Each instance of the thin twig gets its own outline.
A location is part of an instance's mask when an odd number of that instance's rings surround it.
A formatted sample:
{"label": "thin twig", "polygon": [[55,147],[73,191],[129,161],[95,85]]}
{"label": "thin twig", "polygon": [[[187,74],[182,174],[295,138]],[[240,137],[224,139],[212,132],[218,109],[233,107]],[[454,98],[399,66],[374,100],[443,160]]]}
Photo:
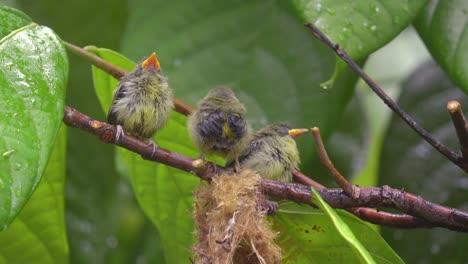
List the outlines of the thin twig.
{"label": "thin twig", "polygon": [[[340,189],[323,189],[318,191],[328,204],[335,208],[376,207],[388,207],[397,209],[420,218],[436,226],[464,232],[468,232],[468,213],[455,209],[431,203],[417,196],[385,186],[381,188],[373,187],[361,187],[360,199],[356,200],[349,197]],[[203,166],[194,166],[194,160],[188,157],[158,147],[152,155],[153,147],[147,143],[131,136],[122,135],[116,144],[115,139],[116,128],[109,124],[95,120],[68,106],[65,109],[64,121],[68,126],[82,129],[96,136],[105,142],[118,145],[139,154],[145,159],[155,161],[196,175],[204,180],[209,180],[218,173],[232,173],[234,168],[225,168],[207,161]],[[260,187],[267,194],[302,203],[311,204],[311,192],[308,186],[274,181],[267,179],[262,179]]]}
{"label": "thin twig", "polygon": [[461,108],[461,104],[457,101],[449,101],[447,105],[447,109],[450,115],[458,137],[464,162],[468,164],[468,125],[465,118]]}
{"label": "thin twig", "polygon": [[[118,80],[122,77],[128,73],[123,69],[122,69],[95,55],[82,48],[65,41],[63,41],[64,45],[71,51],[75,54],[85,59],[90,63],[97,67],[106,72]],[[193,112],[193,108],[181,100],[175,97],[174,102],[175,108],[174,110],[186,116]]]}
{"label": "thin twig", "polygon": [[368,85],[383,101],[393,111],[415,131],[427,142],[443,155],[466,172],[468,172],[468,168],[464,163],[461,157],[435,138],[424,129],[417,124],[415,120],[402,109],[388,96],[378,84],[363,71],[357,63],[352,60],[349,56],[339,45],[335,44],[319,30],[316,26],[311,23],[307,23],[304,25],[311,30],[312,34],[327,45],[357,73]]}
{"label": "thin twig", "polygon": [[81,57],[90,63],[97,67],[106,72],[118,80],[122,77],[128,73],[125,70],[120,68],[115,65],[112,64],[96,55],[93,54],[82,48],[68,42],[64,41],[63,40],[64,45],[71,51],[75,54]]}
{"label": "thin twig", "polygon": [[315,127],[310,129],[313,136],[316,149],[319,157],[322,163],[329,173],[346,194],[354,199],[359,199],[359,193],[360,189],[352,184],[343,176],[341,174],[335,167],[328,156],[327,152],[324,146],[320,133],[319,128]]}

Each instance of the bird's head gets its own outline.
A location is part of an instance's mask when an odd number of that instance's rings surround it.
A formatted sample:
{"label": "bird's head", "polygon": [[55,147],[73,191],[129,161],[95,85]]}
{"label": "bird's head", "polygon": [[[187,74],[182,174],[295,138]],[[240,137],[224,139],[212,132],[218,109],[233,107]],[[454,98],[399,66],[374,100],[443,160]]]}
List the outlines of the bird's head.
{"label": "bird's head", "polygon": [[266,127],[263,132],[266,134],[271,135],[277,135],[282,137],[287,136],[291,136],[292,138],[296,138],[309,131],[308,129],[292,129],[286,124],[280,123],[276,123],[278,124],[272,124]]}
{"label": "bird's head", "polygon": [[215,88],[210,90],[207,95],[207,98],[215,98],[223,100],[233,100],[237,102],[239,102],[238,98],[236,97],[234,93],[230,88],[226,87],[218,87],[220,88]]}

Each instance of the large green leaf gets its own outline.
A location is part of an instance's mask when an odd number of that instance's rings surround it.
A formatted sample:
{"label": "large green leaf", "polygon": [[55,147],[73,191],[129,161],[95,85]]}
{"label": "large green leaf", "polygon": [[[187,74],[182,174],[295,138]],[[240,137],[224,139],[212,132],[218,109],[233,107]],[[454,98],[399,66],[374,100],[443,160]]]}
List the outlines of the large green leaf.
{"label": "large green leaf", "polygon": [[[281,205],[278,213],[272,217],[274,228],[280,232],[280,236],[277,242],[283,250],[283,256],[286,263],[361,263],[349,245],[338,232],[334,225],[327,215],[320,210],[305,206],[288,202]],[[381,237],[366,223],[343,210],[335,210],[341,220],[345,222],[360,242],[378,263],[403,263],[402,261]]]}
{"label": "large green leaf", "polygon": [[[161,164],[143,160],[140,156],[119,147],[119,152],[125,163],[138,201],[147,215],[158,228],[163,242],[164,255],[168,263],[184,263],[188,261],[190,256],[190,249],[194,240],[193,234],[194,228],[193,220],[191,216],[193,201],[192,192],[201,180],[189,174]],[[166,126],[153,138],[159,146],[194,158],[199,154],[195,149],[189,138],[186,126],[186,117],[177,113],[173,112]],[[103,108],[109,109],[117,82],[109,75],[93,66],[93,75],[95,88]],[[132,69],[135,64],[116,52],[106,49],[89,47],[88,50],[106,59],[124,69]]]}
{"label": "large green leaf", "polygon": [[468,94],[468,1],[464,0],[431,0],[424,10],[418,18],[415,25],[426,45],[436,60],[444,69],[452,80]]}
{"label": "large green leaf", "polygon": [[66,157],[66,130],[63,124],[56,141],[55,146],[42,179],[36,190],[21,212],[8,228],[0,233],[0,263],[68,263],[68,247],[66,235],[64,205],[64,189]]}
{"label": "large green leaf", "polygon": [[[195,1],[183,0],[167,2],[163,1],[136,0],[130,7],[129,21],[123,41],[123,51],[134,59],[138,60],[154,51],[158,54],[163,70],[168,76],[175,95],[192,105],[205,96],[208,90],[220,85],[230,86],[246,106],[248,111],[248,117],[255,129],[275,121],[286,121],[296,127],[306,127],[319,126],[325,137],[331,132],[351,96],[356,78],[348,71],[337,80],[340,89],[324,90],[318,85],[332,74],[334,63],[332,53],[312,36],[296,16],[288,1],[217,1],[207,0]],[[310,138],[299,140],[304,171],[312,157],[312,143]]]}
{"label": "large green leaf", "polygon": [[[143,228],[147,222],[138,205],[131,199],[125,199],[132,196],[131,189],[126,180],[120,180],[114,168],[114,147],[108,144],[103,144],[94,137],[78,129],[68,129],[66,200],[67,230],[69,241],[71,262],[91,264],[96,263],[105,263],[112,259],[112,263],[134,263],[138,261],[143,261],[148,254],[133,248],[126,239],[131,236],[120,237],[120,234]],[[127,19],[126,0],[85,0],[64,2],[60,0],[6,0],[13,3],[39,23],[50,26],[62,39],[80,46],[88,45],[94,43],[118,50],[120,43],[120,38]],[[103,120],[104,116],[92,86],[92,77],[89,71],[89,63],[78,56],[70,54],[70,71],[66,102],[67,104],[96,119]],[[126,218],[134,219],[131,224],[127,224]],[[144,239],[136,238],[138,244]],[[147,257],[148,263],[160,263],[156,261],[151,262]],[[125,258],[130,255],[134,258]],[[138,235],[139,231],[133,234]]]}
{"label": "large green leaf", "polygon": [[[386,184],[421,196],[430,201],[468,211],[467,195],[468,181],[467,174],[434,149],[397,117],[393,115],[384,143],[382,153],[379,185]],[[403,85],[403,90],[400,96],[399,104],[404,109],[422,126],[426,128],[430,133],[454,150],[459,149],[456,133],[446,109],[447,101],[452,100],[459,100],[462,104],[466,103],[466,96],[449,81],[443,71],[434,63],[428,63],[423,65],[414,72]],[[468,253],[466,249],[468,238],[466,234],[450,231],[441,228],[437,229],[407,230],[388,228],[382,228],[383,235],[397,252],[409,263],[466,263],[468,259]]]}
{"label": "large green leaf", "polygon": [[293,0],[293,3],[301,16],[305,21],[312,22],[320,29],[334,42],[343,47],[350,56],[355,59],[360,59],[365,57],[374,51],[383,46],[401,32],[404,28],[408,26],[427,2],[427,0],[412,0],[414,1],[400,0],[387,1],[383,0],[363,0],[359,1],[331,0]]}
{"label": "large green leaf", "polygon": [[0,103],[2,107],[0,111],[0,152],[4,154],[0,161],[0,225],[8,225],[20,211],[38,185],[44,171],[53,148],[56,136],[62,122],[64,105],[64,94],[68,73],[68,61],[62,44],[56,35],[49,28],[32,24],[12,32],[0,41],[0,58],[2,62],[0,66]]}

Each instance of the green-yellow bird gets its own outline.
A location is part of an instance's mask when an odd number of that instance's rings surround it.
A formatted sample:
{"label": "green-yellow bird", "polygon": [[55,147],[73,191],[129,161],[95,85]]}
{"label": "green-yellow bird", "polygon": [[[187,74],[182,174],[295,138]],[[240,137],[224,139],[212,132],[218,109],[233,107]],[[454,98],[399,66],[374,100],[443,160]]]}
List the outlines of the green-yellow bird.
{"label": "green-yellow bird", "polygon": [[173,96],[166,77],[161,72],[160,65],[155,52],[136,66],[133,71],[122,77],[116,90],[114,95],[112,104],[108,116],[108,123],[117,125],[117,130],[116,141],[124,132],[149,142],[153,147],[153,153],[156,146],[150,139],[155,133],[165,125],[174,106],[173,101]]}
{"label": "green-yellow bird", "polygon": [[[242,167],[249,168],[255,171],[262,177],[285,182],[292,182],[292,170],[297,168],[300,163],[299,153],[294,138],[308,131],[307,129],[292,129],[288,126],[284,124],[272,124],[255,132],[252,136],[248,144],[239,155],[239,162]],[[230,165],[235,161],[231,160],[227,162]]]}
{"label": "green-yellow bird", "polygon": [[[194,143],[201,151],[200,158],[204,158],[205,155],[211,153],[217,153],[225,157],[231,157],[235,161],[237,160],[237,156],[244,143],[249,130],[249,127],[245,118],[246,112],[244,105],[240,102],[231,89],[224,87],[210,90],[206,97],[201,100],[198,104],[198,109],[189,116],[187,123],[190,135]],[[237,161],[235,169],[239,168]]]}

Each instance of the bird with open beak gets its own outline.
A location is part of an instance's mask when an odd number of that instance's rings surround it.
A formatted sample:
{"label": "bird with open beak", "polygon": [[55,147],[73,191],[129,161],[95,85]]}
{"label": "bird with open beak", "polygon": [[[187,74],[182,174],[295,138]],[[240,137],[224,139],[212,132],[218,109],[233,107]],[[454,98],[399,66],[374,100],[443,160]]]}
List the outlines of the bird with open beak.
{"label": "bird with open beak", "polygon": [[108,116],[108,123],[117,125],[117,131],[116,140],[118,141],[123,132],[149,142],[153,147],[153,154],[157,145],[150,139],[155,133],[165,125],[174,106],[172,92],[168,84],[167,78],[162,74],[159,61],[154,53],[136,65],[134,70],[121,78],[114,95],[112,104]]}

